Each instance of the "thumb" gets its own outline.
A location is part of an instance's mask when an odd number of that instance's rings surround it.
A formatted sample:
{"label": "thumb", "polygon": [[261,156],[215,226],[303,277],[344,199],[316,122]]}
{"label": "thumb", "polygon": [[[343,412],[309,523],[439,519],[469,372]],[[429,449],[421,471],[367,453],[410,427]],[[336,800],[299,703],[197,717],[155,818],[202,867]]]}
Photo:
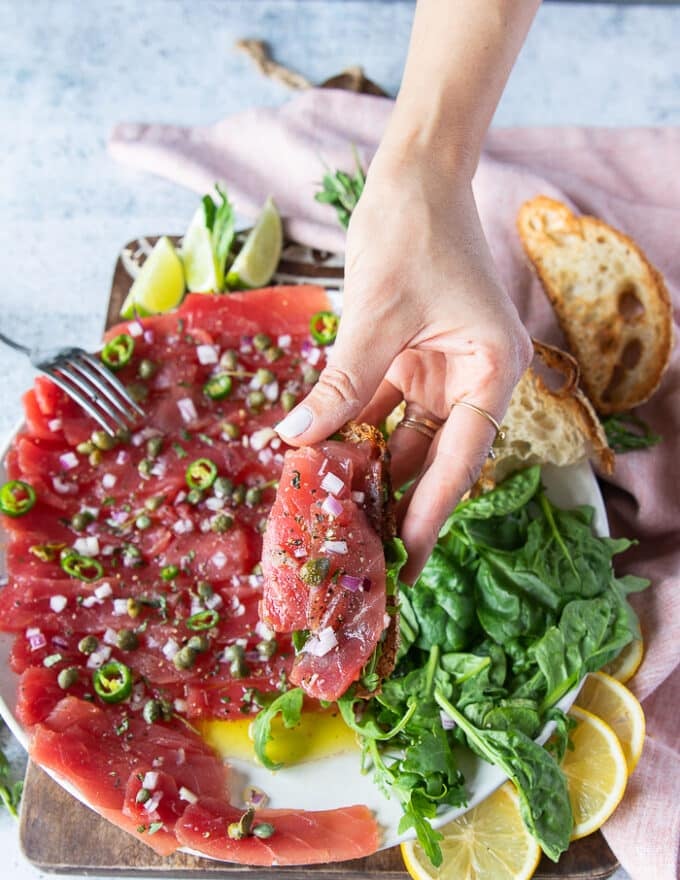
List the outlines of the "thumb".
{"label": "thumb", "polygon": [[328,364],[321,373],[317,383],[305,399],[274,427],[285,441],[295,446],[316,443],[330,436],[349,420],[357,416],[370,401],[400,348],[398,339],[390,341],[390,332],[376,332],[376,322],[366,320],[365,314],[357,321],[352,314],[345,314],[341,321],[336,341]]}

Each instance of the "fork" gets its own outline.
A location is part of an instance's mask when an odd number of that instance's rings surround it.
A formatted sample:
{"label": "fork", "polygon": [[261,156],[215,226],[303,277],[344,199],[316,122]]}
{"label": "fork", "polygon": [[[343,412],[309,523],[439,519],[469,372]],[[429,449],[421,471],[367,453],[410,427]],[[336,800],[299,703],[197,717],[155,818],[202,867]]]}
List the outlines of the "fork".
{"label": "fork", "polygon": [[0,332],[0,340],[10,347],[27,355],[35,368],[48,375],[52,381],[70,397],[110,435],[115,436],[121,432],[127,432],[144,413],[143,409],[133,400],[120,380],[93,356],[81,348],[76,347],[64,348],[54,351],[42,351],[31,349]]}

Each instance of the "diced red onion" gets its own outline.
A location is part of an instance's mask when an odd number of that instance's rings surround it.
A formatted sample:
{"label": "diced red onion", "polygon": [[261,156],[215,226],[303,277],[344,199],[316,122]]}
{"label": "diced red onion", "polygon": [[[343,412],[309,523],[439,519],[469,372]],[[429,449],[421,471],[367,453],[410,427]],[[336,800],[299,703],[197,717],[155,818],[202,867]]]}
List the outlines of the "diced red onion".
{"label": "diced red onion", "polygon": [[159,775],[157,771],[150,771],[145,774],[142,783],[142,787],[149,791],[153,791],[156,787],[158,783],[158,779]]}
{"label": "diced red onion", "polygon": [[100,647],[97,651],[89,655],[87,663],[87,668],[96,669],[102,666],[106,662],[107,662],[111,655],[111,647],[106,645]]}
{"label": "diced red onion", "polygon": [[125,450],[119,450],[116,456],[116,464],[121,465],[125,465],[129,460],[129,453]]}
{"label": "diced red onion", "polygon": [[31,636],[39,634],[42,631],[37,627],[30,627],[25,630],[25,637],[30,638]]}
{"label": "diced red onion", "polygon": [[203,365],[216,364],[219,358],[216,346],[206,344],[197,346],[196,352],[199,363]]}
{"label": "diced red onion", "polygon": [[223,604],[222,598],[219,594],[215,593],[208,598],[204,600],[204,606],[211,610],[215,610]]}
{"label": "diced red onion", "polygon": [[308,363],[312,366],[316,366],[319,362],[321,358],[321,349],[314,347],[308,352],[307,359]]}
{"label": "diced red onion", "polygon": [[32,652],[40,649],[44,647],[47,643],[45,636],[42,632],[38,631],[38,632],[29,636],[29,644]]}
{"label": "diced red onion", "polygon": [[322,549],[327,552],[333,553],[339,555],[346,555],[348,551],[347,541],[324,541],[322,545]]}
{"label": "diced red onion", "polygon": [[152,761],[152,766],[155,768],[159,768],[163,766],[164,762],[164,757],[162,756],[156,756]]}
{"label": "diced red onion", "polygon": [[319,468],[318,472],[318,476],[323,476],[326,471],[326,469],[328,465],[328,459],[324,458],[320,468]]}
{"label": "diced red onion", "polygon": [[116,631],[110,627],[105,630],[102,639],[104,643],[113,647],[117,644],[117,639],[118,635]]}
{"label": "diced red onion", "polygon": [[[269,448],[265,448],[258,453],[258,461],[265,466],[269,464],[273,458],[273,451]],[[276,441],[272,441],[272,445],[273,443]]]}
{"label": "diced red onion", "polygon": [[218,511],[224,508],[225,504],[225,499],[212,496],[206,499],[205,504],[206,508],[212,511]]}
{"label": "diced red onion", "polygon": [[267,427],[256,431],[250,436],[250,447],[256,451],[264,449],[277,435],[275,431],[271,428]]}
{"label": "diced red onion", "polygon": [[334,630],[330,627],[326,627],[318,633],[311,636],[302,648],[302,652],[310,654],[317,657],[323,657],[333,649],[338,643]]}
{"label": "diced red onion", "polygon": [[56,492],[60,494],[72,494],[78,491],[77,485],[68,482],[64,480],[59,476],[54,476],[52,479],[52,485]]}
{"label": "diced red onion", "polygon": [[265,792],[253,785],[247,785],[242,794],[243,801],[246,806],[251,806],[257,808],[261,808],[265,806],[268,800],[268,796]]}
{"label": "diced red onion", "polygon": [[337,496],[345,487],[344,482],[336,475],[329,471],[324,477],[321,483],[321,488],[333,495]]}
{"label": "diced red onion", "polygon": [[163,646],[161,651],[167,660],[172,660],[179,650],[179,646],[177,642],[173,638],[169,638]]}
{"label": "diced red onion", "polygon": [[158,460],[154,464],[150,470],[150,473],[157,478],[161,478],[165,476],[167,470],[167,466],[165,462]]}
{"label": "diced red onion", "polygon": [[182,747],[177,750],[176,761],[177,766],[183,766],[186,762],[186,754],[185,749]]}
{"label": "diced red onion", "polygon": [[298,559],[303,558],[307,556],[307,552],[305,548],[303,547],[299,547],[294,550],[293,555],[294,557]]}
{"label": "diced red onion", "polygon": [[143,808],[148,814],[154,813],[158,807],[160,802],[162,799],[164,794],[162,790],[158,790],[154,792],[151,798],[144,803]]}
{"label": "diced red onion", "polygon": [[116,485],[117,479],[116,475],[109,473],[105,473],[102,478],[102,486],[106,489],[112,488]]}
{"label": "diced red onion", "polygon": [[83,506],[80,511],[89,514],[92,518],[96,519],[100,512],[100,508],[95,507]]}
{"label": "diced red onion", "polygon": [[69,451],[69,452],[59,455],[59,461],[60,465],[63,470],[66,471],[76,468],[78,465],[78,459],[74,452]]}
{"label": "diced red onion", "polygon": [[279,396],[279,385],[277,381],[274,381],[264,385],[262,389],[264,394],[267,401],[272,403],[277,401]]}
{"label": "diced red onion", "polygon": [[302,341],[300,349],[302,356],[305,357],[307,356],[314,346],[312,344],[310,340],[306,339]]}
{"label": "diced red onion", "polygon": [[343,504],[331,495],[328,495],[321,506],[324,513],[332,517],[338,517],[343,511]]}
{"label": "diced red onion", "polygon": [[191,422],[197,419],[197,412],[193,399],[186,397],[188,398],[183,398],[177,401],[177,407],[184,422],[187,423]]}
{"label": "diced red onion", "polygon": [[127,521],[129,515],[126,511],[120,510],[112,510],[109,516],[108,520],[112,525],[117,526],[121,525]]}
{"label": "diced red onion", "polygon": [[56,635],[51,638],[51,643],[60,648],[67,648],[69,643],[64,637],[59,635]]}
{"label": "diced red onion", "polygon": [[180,490],[175,497],[173,503],[175,506],[179,505],[186,499],[187,495],[186,491]]}
{"label": "diced red onion", "polygon": [[153,330],[148,329],[144,331],[143,337],[145,342],[149,344],[154,343],[155,335]]}
{"label": "diced red onion", "polygon": [[211,557],[211,561],[214,566],[219,569],[224,568],[227,562],[227,558],[224,552],[218,551]]}
{"label": "diced red onion", "polygon": [[260,587],[263,582],[263,577],[259,575],[253,574],[248,577],[249,585],[254,588]]}
{"label": "diced red onion", "polygon": [[178,793],[180,799],[186,801],[191,804],[195,804],[198,800],[198,796],[190,790],[184,786],[180,786]]}
{"label": "diced red onion", "polygon": [[348,589],[352,592],[356,592],[363,587],[363,582],[366,578],[353,576],[344,573],[339,579],[340,585]]}
{"label": "diced red onion", "polygon": [[441,725],[444,730],[450,730],[454,729],[457,725],[455,720],[450,717],[447,713],[442,710],[440,712]]}
{"label": "diced red onion", "polygon": [[55,432],[62,428],[62,420],[59,418],[55,418],[48,421],[48,427],[50,431]]}
{"label": "diced red onion", "polygon": [[113,612],[114,616],[122,616],[127,614],[128,608],[128,600],[124,598],[117,598],[113,600]]}
{"label": "diced red onion", "polygon": [[112,596],[112,590],[110,582],[104,582],[95,588],[94,595],[99,599],[104,599]]}
{"label": "diced red onion", "polygon": [[172,528],[175,534],[179,535],[191,533],[194,527],[193,522],[189,519],[180,519],[174,523]]}
{"label": "diced red onion", "polygon": [[255,626],[255,633],[263,640],[271,640],[274,636],[274,631],[269,627],[262,621],[258,620]]}
{"label": "diced red onion", "polygon": [[128,331],[130,335],[136,338],[142,336],[144,332],[143,325],[139,321],[135,321],[128,324]]}
{"label": "diced red onion", "polygon": [[292,338],[290,334],[285,334],[279,336],[277,340],[277,345],[281,348],[285,348],[289,346],[292,342]]}
{"label": "diced red onion", "polygon": [[110,556],[114,554],[115,550],[114,546],[110,544],[105,546],[104,546],[102,550],[101,551],[101,555],[106,556]]}
{"label": "diced red onion", "polygon": [[145,441],[154,437],[161,436],[162,432],[158,429],[148,426],[133,434],[132,441],[133,446],[138,447],[142,445]]}
{"label": "diced red onion", "polygon": [[67,604],[67,598],[62,595],[58,594],[50,597],[50,607],[53,612],[58,613],[64,610]]}
{"label": "diced red onion", "polygon": [[351,491],[351,498],[355,503],[360,504],[364,503],[365,497],[365,493],[361,491]]}
{"label": "diced red onion", "polygon": [[102,604],[102,600],[98,599],[96,596],[92,595],[84,598],[82,602],[82,606],[89,609],[97,605]]}
{"label": "diced red onion", "polygon": [[88,537],[81,537],[76,540],[73,545],[73,549],[82,556],[90,558],[94,557],[99,554],[100,550],[99,542],[97,537],[92,536]]}
{"label": "diced red onion", "polygon": [[281,442],[282,444],[281,438],[277,436],[270,442],[270,447],[275,450],[278,450],[281,446]]}

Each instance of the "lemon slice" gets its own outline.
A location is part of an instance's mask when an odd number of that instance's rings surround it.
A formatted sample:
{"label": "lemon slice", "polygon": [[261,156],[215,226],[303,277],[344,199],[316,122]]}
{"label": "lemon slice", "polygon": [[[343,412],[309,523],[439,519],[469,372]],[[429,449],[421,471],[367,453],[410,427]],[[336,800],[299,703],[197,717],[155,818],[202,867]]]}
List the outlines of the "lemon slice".
{"label": "lemon slice", "polygon": [[271,279],[279,262],[283,245],[283,235],[280,215],[272,199],[268,198],[258,219],[233,263],[227,276],[227,285],[231,288],[253,288],[265,286]]}
{"label": "lemon slice", "polygon": [[622,683],[629,681],[633,676],[639,667],[643,659],[644,645],[642,639],[633,639],[612,662],[603,667],[603,671]]}
{"label": "lemon slice", "polygon": [[120,312],[121,316],[126,319],[134,317],[135,312],[140,315],[163,313],[177,306],[181,301],[185,291],[185,282],[182,264],[170,239],[163,235],[157,242],[146,259],[132,285]]}
{"label": "lemon slice", "polygon": [[599,672],[588,676],[577,698],[577,703],[579,707],[588,711],[605,721],[614,731],[620,742],[626,759],[629,775],[633,772],[641,754],[645,735],[645,717],[641,705],[632,693],[622,684],[610,676]]}
{"label": "lemon slice", "polygon": [[628,776],[626,759],[621,745],[612,728],[592,713],[575,706],[568,713],[579,723],[571,733],[574,750],[567,750],[562,765],[562,769],[567,779],[570,799],[574,818],[574,827],[571,840],[579,839],[598,830],[614,811],[623,797]]}
{"label": "lemon slice", "polygon": [[211,232],[206,225],[204,208],[202,204],[196,211],[184,236],[181,251],[181,255],[188,291],[207,293],[222,291],[224,287],[224,268],[215,257]]}
{"label": "lemon slice", "polygon": [[440,843],[443,856],[442,866],[434,868],[417,840],[401,844],[401,851],[406,869],[414,880],[482,880],[528,880],[536,870],[541,854],[539,845],[526,829],[520,815],[519,800],[512,784],[507,783],[476,807],[441,828],[444,838]]}

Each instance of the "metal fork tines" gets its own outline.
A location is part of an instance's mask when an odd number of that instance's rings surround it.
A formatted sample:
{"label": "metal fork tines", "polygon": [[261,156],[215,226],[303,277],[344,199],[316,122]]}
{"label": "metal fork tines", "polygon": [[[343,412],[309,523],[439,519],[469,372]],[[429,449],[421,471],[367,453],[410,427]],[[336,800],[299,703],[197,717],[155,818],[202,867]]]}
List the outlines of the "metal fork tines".
{"label": "metal fork tines", "polygon": [[81,406],[83,410],[100,424],[108,434],[114,435],[131,427],[144,415],[144,411],[130,396],[127,390],[117,377],[94,357],[84,350],[76,347],[62,349],[52,353],[34,351],[0,333],[0,340],[27,355],[35,367],[48,375],[53,382]]}

